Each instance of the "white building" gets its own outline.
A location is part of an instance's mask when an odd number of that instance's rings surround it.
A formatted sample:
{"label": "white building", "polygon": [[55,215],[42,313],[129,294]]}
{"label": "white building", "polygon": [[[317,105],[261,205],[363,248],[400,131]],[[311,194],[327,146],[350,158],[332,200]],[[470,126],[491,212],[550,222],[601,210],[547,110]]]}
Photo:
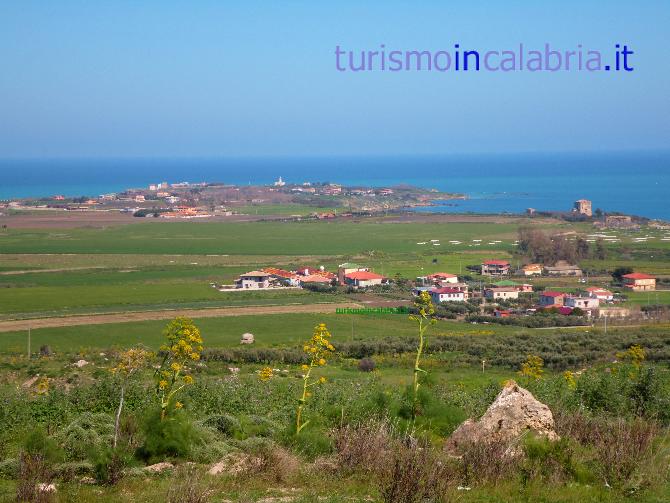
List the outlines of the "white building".
{"label": "white building", "polygon": [[445,287],[431,290],[429,292],[434,303],[449,302],[464,302],[466,299],[466,292],[462,290],[455,288],[449,288]]}
{"label": "white building", "polygon": [[286,185],[286,184],[283,180],[281,176],[280,176],[278,180],[274,182],[274,186],[277,187],[282,187]]}
{"label": "white building", "polygon": [[519,292],[518,288],[514,287],[493,287],[485,290],[485,294],[486,298],[496,300],[515,299],[519,299]]}
{"label": "white building", "polygon": [[241,275],[235,282],[237,288],[246,289],[262,289],[269,288],[270,284],[270,275],[267,273],[259,271],[252,271]]}

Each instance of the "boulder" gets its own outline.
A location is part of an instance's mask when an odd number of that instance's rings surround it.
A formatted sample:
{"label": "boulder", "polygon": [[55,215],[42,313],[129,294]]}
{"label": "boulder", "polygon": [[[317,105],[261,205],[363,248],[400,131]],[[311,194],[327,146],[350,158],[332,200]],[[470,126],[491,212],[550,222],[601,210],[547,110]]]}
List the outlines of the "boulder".
{"label": "boulder", "polygon": [[73,366],[78,368],[82,368],[87,365],[89,364],[89,362],[83,359],[81,359],[74,363],[73,362]]}
{"label": "boulder", "polygon": [[254,335],[250,333],[244,333],[241,337],[240,344],[253,344],[254,342]]}
{"label": "boulder", "polygon": [[551,440],[558,440],[559,436],[555,433],[553,416],[549,407],[539,401],[527,390],[521,387],[515,381],[508,381],[495,400],[479,420],[468,419],[457,428],[448,440],[446,446],[447,450],[458,453],[459,447],[474,443],[503,443],[510,444],[510,449],[524,433],[530,432],[538,436],[543,436]]}

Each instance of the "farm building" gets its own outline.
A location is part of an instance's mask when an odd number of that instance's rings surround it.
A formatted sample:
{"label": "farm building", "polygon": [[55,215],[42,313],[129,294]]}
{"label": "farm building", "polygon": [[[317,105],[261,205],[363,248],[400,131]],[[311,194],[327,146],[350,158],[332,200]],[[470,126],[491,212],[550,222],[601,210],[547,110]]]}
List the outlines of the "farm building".
{"label": "farm building", "polygon": [[553,266],[547,266],[544,268],[545,272],[549,275],[556,276],[576,276],[581,277],[583,274],[583,272],[579,266],[571,264],[565,261],[559,261]]}
{"label": "farm building", "polygon": [[366,288],[371,286],[380,285],[387,280],[384,276],[368,271],[355,271],[357,272],[352,272],[344,276],[345,284],[353,286],[357,288]]}
{"label": "farm building", "polygon": [[504,286],[500,287],[494,287],[485,289],[485,294],[486,298],[496,300],[515,299],[519,299],[519,291],[516,287],[512,286]]}
{"label": "farm building", "polygon": [[541,264],[527,264],[521,268],[521,271],[522,275],[527,276],[542,275],[543,267]]}
{"label": "farm building", "polygon": [[635,291],[651,291],[655,290],[656,286],[656,278],[650,275],[642,273],[631,273],[623,276],[624,287],[630,290]]}
{"label": "farm building", "polygon": [[367,267],[361,266],[357,264],[353,263],[343,263],[338,266],[338,271],[337,276],[338,282],[341,286],[345,284],[345,275],[355,272],[368,272],[371,270]]}
{"label": "farm building", "polygon": [[241,275],[239,277],[235,282],[236,288],[247,289],[260,289],[269,288],[270,284],[270,276],[268,273],[260,271],[252,271]]}
{"label": "farm building", "polygon": [[300,282],[297,275],[289,271],[271,267],[267,267],[260,271],[269,274],[271,279],[284,285],[293,286],[298,286]]}
{"label": "farm building", "polygon": [[510,264],[508,261],[500,260],[489,260],[482,263],[481,268],[481,275],[500,276],[509,274],[510,268]]}
{"label": "farm building", "polygon": [[466,292],[460,289],[454,288],[443,287],[430,290],[430,294],[432,299],[434,303],[449,302],[464,302],[466,299]]}
{"label": "farm building", "polygon": [[318,284],[329,285],[333,283],[333,279],[323,275],[317,274],[311,274],[313,275],[304,276],[300,278],[300,282],[302,285],[311,283],[314,284]]}

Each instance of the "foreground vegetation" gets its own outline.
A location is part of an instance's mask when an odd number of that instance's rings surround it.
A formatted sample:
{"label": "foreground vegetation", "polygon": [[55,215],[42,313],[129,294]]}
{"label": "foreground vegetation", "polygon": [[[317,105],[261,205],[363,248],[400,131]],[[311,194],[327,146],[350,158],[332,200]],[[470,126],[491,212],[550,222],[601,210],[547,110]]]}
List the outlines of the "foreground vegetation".
{"label": "foreground vegetation", "polygon": [[[0,494],[8,500],[33,501],[117,500],[188,502],[223,501],[381,501],[385,502],[456,501],[664,501],[670,493],[667,477],[670,413],[670,375],[662,330],[615,334],[604,341],[596,335],[493,335],[485,333],[442,337],[423,327],[424,351],[416,354],[416,328],[405,318],[407,336],[351,341],[318,324],[311,339],[303,330],[298,340],[277,347],[233,349],[208,348],[208,329],[202,332],[188,320],[174,320],[157,340],[158,346],[133,349],[97,348],[77,353],[68,348],[56,353],[45,343],[29,361],[24,355],[4,356],[1,365],[2,406],[0,410]],[[462,420],[482,414],[509,378],[515,378],[554,411],[559,442],[524,436],[517,454],[508,454],[509,445],[474,445],[456,455],[444,449],[446,439]],[[169,461],[172,465],[156,475],[144,467]],[[428,322],[432,316],[428,305],[423,315]],[[52,482],[58,491],[43,490]]]}

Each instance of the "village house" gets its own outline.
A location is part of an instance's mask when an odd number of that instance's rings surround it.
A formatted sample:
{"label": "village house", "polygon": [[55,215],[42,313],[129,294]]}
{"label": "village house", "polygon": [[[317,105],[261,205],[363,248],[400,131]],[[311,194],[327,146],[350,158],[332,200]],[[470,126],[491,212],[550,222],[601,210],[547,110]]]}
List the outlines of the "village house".
{"label": "village house", "polygon": [[466,299],[466,292],[456,288],[452,288],[445,287],[433,289],[429,292],[434,303],[451,302],[464,302]]}
{"label": "village house", "polygon": [[338,266],[338,271],[337,276],[338,282],[341,286],[345,284],[345,275],[355,272],[368,272],[371,270],[367,267],[361,266],[357,264],[353,263],[343,263]]}
{"label": "village house", "polygon": [[500,260],[489,260],[482,263],[481,268],[481,274],[484,275],[497,276],[508,275],[510,270],[510,264],[508,261]]}
{"label": "village house", "polygon": [[380,285],[387,281],[384,276],[368,271],[356,271],[345,275],[345,284],[359,288],[366,288],[372,286]]}
{"label": "village house", "polygon": [[268,273],[260,271],[252,271],[241,275],[239,277],[235,282],[236,287],[242,289],[265,289],[270,287],[270,276]]}
{"label": "village house", "polygon": [[485,289],[485,297],[488,299],[496,300],[519,299],[519,291],[516,287],[512,286],[502,286],[500,287],[493,287]]}
{"label": "village house", "polygon": [[494,283],[493,284],[494,287],[511,287],[515,288],[518,292],[523,293],[528,293],[533,291],[533,286],[530,284],[521,284],[511,280],[502,280]]}
{"label": "village house", "polygon": [[549,291],[545,291],[540,293],[539,298],[539,305],[542,307],[563,307],[566,294],[562,292]]}
{"label": "village house", "polygon": [[623,276],[624,287],[632,291],[654,291],[656,287],[656,277],[642,273],[631,273]]}
{"label": "village house", "polygon": [[323,275],[319,274],[311,274],[313,275],[304,276],[299,279],[301,285],[312,283],[313,284],[317,284],[330,285],[333,283],[333,279]]}
{"label": "village house", "polygon": [[600,287],[590,287],[585,289],[588,295],[589,296],[603,302],[609,302],[613,301],[614,295],[611,291]]}
{"label": "village house", "polygon": [[590,317],[599,306],[599,299],[589,297],[569,296],[564,297],[564,303],[565,307],[569,307],[573,309],[578,308],[585,312]]}
{"label": "village house", "polygon": [[431,274],[425,276],[417,277],[417,282],[423,285],[448,286],[447,285],[458,284],[458,276],[453,274],[442,272],[437,273]]}
{"label": "village house", "polygon": [[546,266],[544,269],[547,274],[553,276],[575,276],[580,277],[583,275],[583,271],[576,265],[572,265],[565,261],[559,261],[553,266]]}
{"label": "village house", "polygon": [[541,264],[537,264],[533,263],[535,264],[528,264],[522,267],[521,271],[522,275],[527,276],[542,275],[543,267]]}
{"label": "village house", "polygon": [[274,280],[284,285],[291,286],[299,286],[300,282],[297,275],[289,271],[271,267],[269,267],[261,270],[261,271],[269,274],[272,280]]}

